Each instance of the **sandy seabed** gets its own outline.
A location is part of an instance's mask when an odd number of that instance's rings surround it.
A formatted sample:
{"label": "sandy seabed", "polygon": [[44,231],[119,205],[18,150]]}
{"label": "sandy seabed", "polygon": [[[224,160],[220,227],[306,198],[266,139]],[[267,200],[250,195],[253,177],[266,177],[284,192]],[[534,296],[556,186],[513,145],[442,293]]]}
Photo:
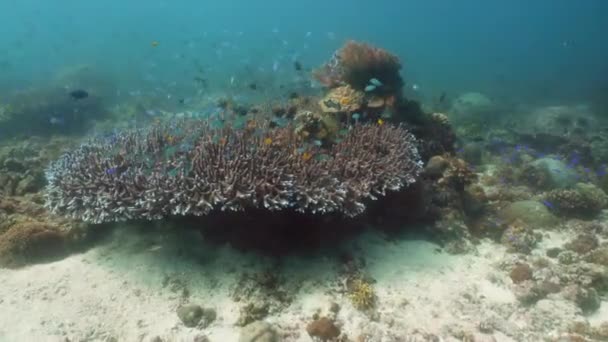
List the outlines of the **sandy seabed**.
{"label": "sandy seabed", "polygon": [[[264,319],[279,330],[284,341],[312,341],[305,329],[314,313],[327,314],[331,302],[340,305],[335,322],[352,341],[463,341],[473,336],[474,341],[533,341],[556,335],[576,319],[599,323],[608,319],[608,303],[604,302],[593,316],[583,317],[573,304],[556,297],[544,299],[532,307],[521,307],[512,291],[512,281],[500,265],[513,256],[496,243],[484,240],[473,254],[447,255],[435,244],[414,238],[388,239],[378,233],[368,233],[346,243],[353,254],[365,259],[365,272],[375,280],[374,287],[377,296],[376,311],[373,315],[355,309],[347,296],[340,289],[340,273],[337,258],[329,253],[306,257],[292,256],[276,260],[236,251],[228,246],[209,246],[199,234],[177,237],[175,233],[145,234],[127,228],[117,230],[103,243],[85,253],[73,255],[60,261],[20,269],[0,271],[0,341],[192,341],[205,335],[211,341],[238,341],[241,327],[235,325],[243,304],[234,300],[232,296],[243,272],[277,271],[287,283],[296,284],[290,304],[278,312],[272,313]],[[175,310],[185,302],[216,309],[217,317],[207,328],[187,328],[178,317]],[[553,232],[534,253],[564,242],[566,237]]]}

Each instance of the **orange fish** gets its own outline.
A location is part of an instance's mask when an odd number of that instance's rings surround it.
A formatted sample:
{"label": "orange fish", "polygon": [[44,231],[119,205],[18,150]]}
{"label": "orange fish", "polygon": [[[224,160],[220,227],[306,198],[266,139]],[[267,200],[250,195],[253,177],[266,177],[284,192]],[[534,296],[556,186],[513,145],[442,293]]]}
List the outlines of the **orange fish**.
{"label": "orange fish", "polygon": [[340,104],[344,106],[350,104],[350,102],[351,102],[349,98],[345,97],[343,97],[342,99],[341,97]]}
{"label": "orange fish", "polygon": [[159,44],[159,42],[157,41],[152,41],[151,44],[152,47],[157,47]]}
{"label": "orange fish", "polygon": [[225,137],[221,137],[219,140],[219,141],[221,145],[225,145],[227,143],[227,139]]}
{"label": "orange fish", "polygon": [[312,154],[308,152],[304,152],[302,155],[302,159],[305,161],[307,161],[311,159],[312,158]]}
{"label": "orange fish", "polygon": [[264,139],[264,144],[267,145],[271,145],[273,141],[270,137],[268,137]]}
{"label": "orange fish", "polygon": [[384,120],[380,119],[377,120],[378,125],[383,125],[384,124]]}

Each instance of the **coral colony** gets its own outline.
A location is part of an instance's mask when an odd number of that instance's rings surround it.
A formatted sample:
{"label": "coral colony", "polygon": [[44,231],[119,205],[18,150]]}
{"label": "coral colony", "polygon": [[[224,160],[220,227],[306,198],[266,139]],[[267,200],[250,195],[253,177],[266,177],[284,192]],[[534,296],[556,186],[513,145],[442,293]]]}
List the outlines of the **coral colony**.
{"label": "coral colony", "polygon": [[[214,210],[229,211],[242,211],[247,209],[284,210],[313,214],[338,213],[350,218],[360,214],[367,208],[365,202],[384,195],[387,190],[399,190],[414,182],[422,167],[415,137],[402,126],[393,125],[374,115],[400,97],[403,82],[399,73],[401,66],[397,57],[381,49],[350,41],[329,62],[314,73],[328,88],[331,98],[318,106],[300,110],[290,122],[277,126],[266,118],[250,119],[244,128],[227,119],[185,120],[154,124],[148,128],[121,132],[105,139],[95,138],[74,151],[65,154],[47,169],[47,207],[55,213],[90,222],[98,223],[135,219],[161,219],[168,216],[205,215]],[[363,120],[355,110],[361,110]]]}
{"label": "coral colony", "polygon": [[402,127],[385,124],[356,125],[345,131],[341,139],[327,148],[303,142],[290,126],[273,128],[263,125],[255,130],[234,128],[229,126],[214,128],[209,121],[198,120],[156,125],[147,129],[121,132],[110,139],[94,139],[74,151],[65,154],[48,168],[47,206],[55,213],[90,222],[98,223],[134,219],[160,219],[172,215],[205,215],[216,209],[224,211],[240,211],[250,208],[262,208],[273,211],[290,209],[299,212],[318,214],[329,213],[340,213],[348,217],[356,216],[365,210],[365,200],[378,198],[388,190],[397,190],[413,183],[421,168],[415,138]]}

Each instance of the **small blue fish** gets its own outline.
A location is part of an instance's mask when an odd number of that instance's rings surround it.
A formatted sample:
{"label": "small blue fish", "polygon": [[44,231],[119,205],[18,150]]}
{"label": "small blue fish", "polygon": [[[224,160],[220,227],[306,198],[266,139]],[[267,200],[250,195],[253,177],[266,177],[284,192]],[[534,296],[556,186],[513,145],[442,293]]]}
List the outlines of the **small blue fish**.
{"label": "small blue fish", "polygon": [[554,209],[555,208],[553,204],[549,201],[547,200],[542,200],[541,202],[548,208],[550,209]]}
{"label": "small blue fish", "polygon": [[321,145],[322,147],[322,141],[317,139],[318,140],[314,140],[313,144],[316,146],[320,147]]}
{"label": "small blue fish", "polygon": [[353,119],[358,122],[360,118],[361,115],[358,113],[353,113],[352,116]]}
{"label": "small blue fish", "polygon": [[377,86],[373,85],[369,84],[371,85],[367,85],[364,90],[366,92],[370,92],[376,89]]}
{"label": "small blue fish", "polygon": [[111,167],[113,168],[109,168],[105,170],[105,172],[107,175],[111,175],[116,174],[117,170],[117,167]]}
{"label": "small blue fish", "polygon": [[377,78],[373,78],[369,80],[369,82],[370,84],[375,86],[378,87],[383,85],[382,82],[380,82]]}

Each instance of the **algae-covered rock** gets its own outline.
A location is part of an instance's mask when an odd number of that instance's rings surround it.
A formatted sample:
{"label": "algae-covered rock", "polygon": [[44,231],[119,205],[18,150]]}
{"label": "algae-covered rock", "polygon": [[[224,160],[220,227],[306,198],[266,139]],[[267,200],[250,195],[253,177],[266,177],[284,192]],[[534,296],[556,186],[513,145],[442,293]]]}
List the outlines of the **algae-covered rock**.
{"label": "algae-covered rock", "polygon": [[322,317],[312,322],[307,325],[306,329],[308,333],[312,338],[316,338],[322,341],[328,341],[332,340],[336,338],[340,335],[340,329],[335,325],[334,321],[326,317]]}
{"label": "algae-covered rock", "polygon": [[0,266],[12,268],[19,267],[27,264],[54,260],[61,257],[66,256],[69,252],[69,236],[65,233],[60,231],[55,227],[43,223],[35,222],[25,222],[11,226],[4,234],[0,235]]}
{"label": "algae-covered rock", "polygon": [[459,96],[453,101],[450,113],[458,118],[469,118],[474,117],[482,118],[485,116],[490,115],[492,111],[496,108],[493,101],[485,95],[477,92],[469,92]]}
{"label": "algae-covered rock", "polygon": [[571,189],[566,189],[554,190],[548,193],[545,197],[546,201],[550,204],[554,211],[561,215],[574,218],[589,219],[593,218],[600,214],[602,210],[608,206],[608,197],[603,190],[590,183],[577,183],[575,187]]}
{"label": "algae-covered rock", "polygon": [[530,167],[540,174],[544,175],[544,179],[543,185],[549,188],[565,188],[573,186],[578,181],[578,176],[574,169],[570,167],[560,160],[547,157],[538,159],[531,163]]}
{"label": "algae-covered rock", "polygon": [[512,203],[502,210],[500,213],[501,218],[507,222],[513,222],[517,220],[521,221],[524,224],[535,228],[542,227],[549,227],[558,223],[557,217],[551,213],[547,207],[544,204],[537,201],[529,200],[525,200],[523,201],[519,201]]}
{"label": "algae-covered rock", "polygon": [[185,326],[190,327],[196,327],[205,328],[211,324],[216,319],[217,315],[216,310],[212,308],[204,308],[199,305],[193,304],[186,304],[178,307],[177,312],[179,319],[183,322]]}
{"label": "algae-covered rock", "polygon": [[275,328],[269,323],[262,321],[256,321],[246,326],[241,330],[238,342],[279,342],[279,335]]}
{"label": "algae-covered rock", "polygon": [[534,231],[530,226],[521,224],[521,221],[516,221],[511,224],[508,227],[503,233],[501,239],[501,243],[506,246],[509,252],[529,254],[539,241],[542,236]]}

